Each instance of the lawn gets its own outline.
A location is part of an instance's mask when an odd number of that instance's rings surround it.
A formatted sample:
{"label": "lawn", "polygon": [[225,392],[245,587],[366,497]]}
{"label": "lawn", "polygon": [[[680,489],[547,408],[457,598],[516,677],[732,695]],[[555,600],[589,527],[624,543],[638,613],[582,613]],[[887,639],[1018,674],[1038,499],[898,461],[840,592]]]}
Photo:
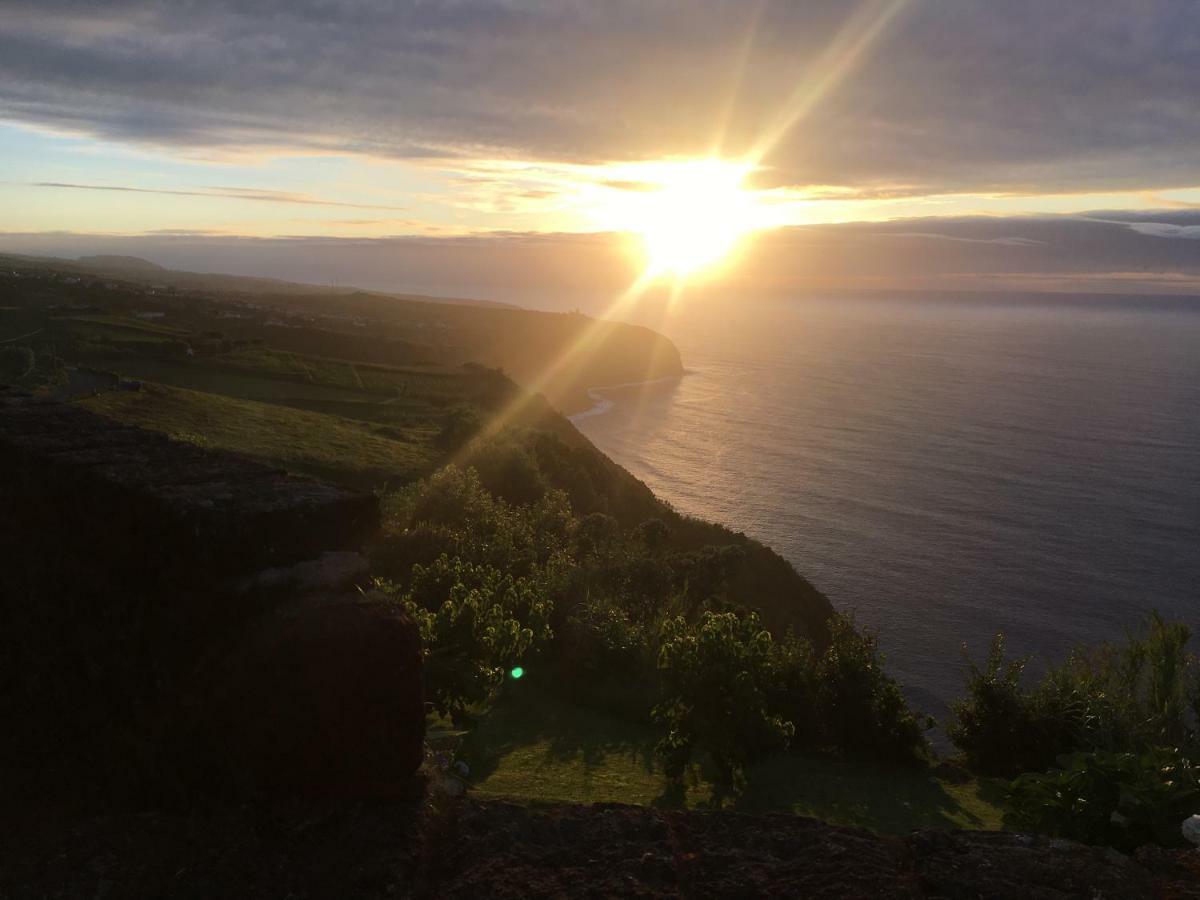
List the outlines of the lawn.
{"label": "lawn", "polygon": [[286,469],[364,486],[373,486],[383,482],[404,483],[425,475],[439,458],[434,449],[426,444],[379,435],[371,426],[358,421],[289,407],[147,383],[140,391],[113,391],[79,401],[87,408],[121,421],[166,433],[172,437],[205,446],[239,452]]}
{"label": "lawn", "polygon": [[654,729],[549,698],[528,683],[508,684],[505,696],[462,737],[432,729],[431,742],[459,742],[459,755],[471,768],[471,793],[476,796],[509,798],[529,802],[617,802],[668,807],[723,808],[746,812],[792,812],[840,824],[860,826],[886,833],[905,833],[919,827],[994,829],[1001,827],[1002,811],[995,801],[1001,790],[996,782],[944,777],[927,768],[895,767],[823,756],[785,755],[763,762],[749,771],[746,789],[737,793],[716,788],[695,765],[681,785],[669,784],[654,758]]}

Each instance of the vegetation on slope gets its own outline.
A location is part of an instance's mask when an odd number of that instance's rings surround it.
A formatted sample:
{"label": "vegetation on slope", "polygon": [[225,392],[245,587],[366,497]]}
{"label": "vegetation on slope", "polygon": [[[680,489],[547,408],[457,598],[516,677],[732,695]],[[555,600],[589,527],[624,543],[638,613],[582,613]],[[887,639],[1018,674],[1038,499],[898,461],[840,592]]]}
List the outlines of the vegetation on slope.
{"label": "vegetation on slope", "polygon": [[327,477],[334,476],[346,482],[367,486],[389,482],[406,482],[429,470],[436,456],[430,440],[407,439],[394,432],[382,435],[366,423],[305,410],[147,383],[138,391],[110,391],[82,401],[87,408],[121,421],[166,433],[171,437],[208,447],[239,452],[293,471]]}
{"label": "vegetation on slope", "polygon": [[997,636],[984,667],[969,666],[966,695],[955,704],[947,731],[969,766],[981,772],[1021,775],[1010,785],[1011,825],[1132,850],[1145,842],[1182,845],[1181,822],[1200,808],[1200,661],[1186,650],[1192,633],[1184,623],[1169,623],[1152,613],[1141,633],[1130,633],[1123,643],[1078,648],[1063,664],[1054,666],[1031,688],[1023,684],[1024,659],[1007,660],[1003,636]]}
{"label": "vegetation on slope", "polygon": [[733,792],[722,784],[708,757],[699,756],[679,779],[669,778],[655,749],[660,734],[652,725],[565,701],[552,694],[536,669],[519,682],[508,681],[500,699],[464,734],[437,728],[430,735],[436,745],[459,745],[458,755],[469,765],[471,792],[480,797],[508,797],[530,802],[629,803],[669,808],[725,808],[748,813],[789,812],[900,835],[919,827],[998,829],[1002,819],[1002,784],[991,778],[968,778],[959,773],[811,753],[781,754],[757,763],[747,770],[744,788]]}

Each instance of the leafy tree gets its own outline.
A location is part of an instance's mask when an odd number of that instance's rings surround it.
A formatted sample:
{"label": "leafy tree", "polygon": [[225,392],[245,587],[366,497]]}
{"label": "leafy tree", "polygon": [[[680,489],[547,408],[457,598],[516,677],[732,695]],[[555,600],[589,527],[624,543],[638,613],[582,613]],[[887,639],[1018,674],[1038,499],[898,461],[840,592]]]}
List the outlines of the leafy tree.
{"label": "leafy tree", "polygon": [[503,682],[506,671],[545,646],[552,636],[550,624],[553,602],[548,586],[557,576],[554,565],[532,577],[517,578],[496,568],[442,555],[432,566],[415,566],[411,588],[406,592],[383,580],[375,585],[414,617],[420,629],[425,659],[426,700],[440,713],[462,721],[471,705],[491,700]]}
{"label": "leafy tree", "polygon": [[612,517],[600,512],[595,512],[584,516],[577,521],[574,530],[574,542],[578,553],[583,557],[609,555],[616,549],[621,537],[619,524]]}
{"label": "leafy tree", "polygon": [[658,746],[671,776],[681,774],[694,748],[708,750],[722,779],[729,782],[742,775],[746,766],[760,757],[787,748],[795,726],[772,711],[769,707],[772,639],[755,614],[716,613],[706,612],[697,626],[690,626],[681,616],[664,622],[658,663],[663,689],[663,701],[654,709],[654,716],[668,731]]}
{"label": "leafy tree", "polygon": [[562,551],[573,520],[565,496],[553,490],[532,504],[512,505],[488,493],[475,470],[449,466],[414,487],[384,497],[384,536],[373,552],[374,570],[393,580],[407,582],[414,564],[427,565],[443,553],[500,568],[522,576]]}
{"label": "leafy tree", "polygon": [[640,544],[648,551],[652,553],[656,552],[664,546],[670,533],[669,527],[660,518],[652,518],[641,523],[634,529],[633,539]]}
{"label": "leafy tree", "polygon": [[818,700],[817,679],[817,664],[819,657],[810,642],[789,633],[774,643],[772,655],[772,676],[770,684],[770,704],[784,719],[793,723],[795,730],[792,747],[820,748],[826,741]]}

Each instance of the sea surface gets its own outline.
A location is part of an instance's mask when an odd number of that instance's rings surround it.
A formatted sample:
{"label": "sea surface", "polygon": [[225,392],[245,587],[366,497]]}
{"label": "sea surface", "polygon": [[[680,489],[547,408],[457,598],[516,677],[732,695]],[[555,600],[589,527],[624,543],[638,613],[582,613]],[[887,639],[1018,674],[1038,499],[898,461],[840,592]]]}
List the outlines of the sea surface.
{"label": "sea surface", "polygon": [[1005,632],[1012,652],[1033,654],[1034,668],[1061,657],[1076,643],[1119,638],[1153,608],[1200,629],[1200,303],[1179,299],[1009,297],[988,299],[802,298],[758,301],[732,297],[683,304],[661,328],[677,343],[690,374],[666,382],[594,392],[598,406],[575,422],[598,446],[682,512],[723,523],[771,545],[858,622],[876,630],[893,672],[918,706],[939,715],[962,688],[963,647],[980,660],[996,632]]}

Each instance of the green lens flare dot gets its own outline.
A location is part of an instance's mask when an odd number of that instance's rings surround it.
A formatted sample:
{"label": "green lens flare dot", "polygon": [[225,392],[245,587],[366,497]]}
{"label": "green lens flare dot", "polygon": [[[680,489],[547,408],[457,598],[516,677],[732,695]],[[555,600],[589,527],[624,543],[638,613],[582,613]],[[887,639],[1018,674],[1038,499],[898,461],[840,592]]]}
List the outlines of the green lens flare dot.
{"label": "green lens flare dot", "polygon": [[514,680],[518,680],[523,677],[524,673],[524,669],[518,666],[511,669],[510,674]]}

